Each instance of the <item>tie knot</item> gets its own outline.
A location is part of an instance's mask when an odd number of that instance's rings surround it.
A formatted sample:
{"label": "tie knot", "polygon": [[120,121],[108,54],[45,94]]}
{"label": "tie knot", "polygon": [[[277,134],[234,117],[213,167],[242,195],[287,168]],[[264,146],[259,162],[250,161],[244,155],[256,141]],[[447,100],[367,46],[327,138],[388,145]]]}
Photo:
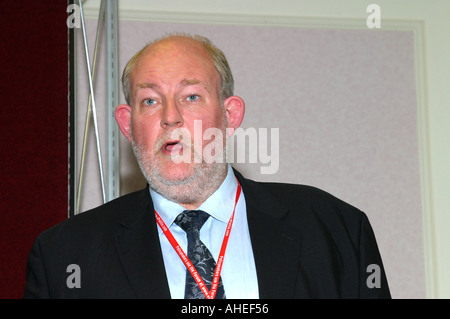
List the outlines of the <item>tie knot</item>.
{"label": "tie knot", "polygon": [[209,217],[209,216],[210,215],[203,211],[199,210],[186,210],[179,214],[175,220],[175,223],[179,226],[186,232],[197,230],[198,232]]}

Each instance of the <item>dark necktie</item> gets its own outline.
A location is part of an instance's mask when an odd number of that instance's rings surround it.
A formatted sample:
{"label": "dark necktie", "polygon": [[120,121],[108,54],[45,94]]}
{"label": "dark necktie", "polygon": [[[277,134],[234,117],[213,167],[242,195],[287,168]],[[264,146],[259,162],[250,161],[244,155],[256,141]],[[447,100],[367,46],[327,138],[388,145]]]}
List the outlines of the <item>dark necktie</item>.
{"label": "dark necktie", "polygon": [[[203,211],[197,210],[186,210],[177,216],[175,223],[179,226],[186,232],[188,244],[187,255],[206,285],[210,291],[216,264],[216,263],[211,253],[200,239],[200,229],[209,217],[209,214]],[[205,299],[205,297],[194,278],[186,268],[185,299]],[[225,299],[225,295],[221,277],[219,283],[215,299]]]}

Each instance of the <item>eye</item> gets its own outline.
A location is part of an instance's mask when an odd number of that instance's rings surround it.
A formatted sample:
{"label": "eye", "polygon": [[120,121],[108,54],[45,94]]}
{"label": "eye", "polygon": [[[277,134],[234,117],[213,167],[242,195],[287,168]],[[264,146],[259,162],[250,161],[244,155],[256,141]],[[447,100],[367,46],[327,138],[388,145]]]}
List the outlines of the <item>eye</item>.
{"label": "eye", "polygon": [[144,106],[145,105],[151,106],[156,104],[156,100],[152,99],[148,98],[150,99],[145,99],[143,102]]}
{"label": "eye", "polygon": [[194,94],[193,95],[189,95],[187,98],[187,101],[192,102],[197,101],[199,98],[199,96]]}

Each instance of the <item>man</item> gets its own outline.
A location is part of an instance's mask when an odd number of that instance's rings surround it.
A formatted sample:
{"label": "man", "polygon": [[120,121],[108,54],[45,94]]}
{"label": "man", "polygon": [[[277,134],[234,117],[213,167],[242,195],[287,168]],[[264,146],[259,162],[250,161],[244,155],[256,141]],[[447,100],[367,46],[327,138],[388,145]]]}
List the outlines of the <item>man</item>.
{"label": "man", "polygon": [[[233,94],[233,80],[225,55],[208,40],[200,36],[173,35],[152,42],[134,56],[125,67],[122,82],[127,104],[116,107],[116,118],[121,131],[131,144],[148,185],[145,189],[119,198],[90,211],[78,215],[44,232],[37,238],[29,255],[25,296],[31,298],[317,298],[390,298],[389,288],[375,238],[368,219],[361,211],[322,191],[308,186],[257,182],[246,179],[226,163],[226,139],[242,122],[245,106],[243,99]],[[202,138],[208,130],[215,132],[210,140]],[[206,160],[207,148],[214,161]]]}

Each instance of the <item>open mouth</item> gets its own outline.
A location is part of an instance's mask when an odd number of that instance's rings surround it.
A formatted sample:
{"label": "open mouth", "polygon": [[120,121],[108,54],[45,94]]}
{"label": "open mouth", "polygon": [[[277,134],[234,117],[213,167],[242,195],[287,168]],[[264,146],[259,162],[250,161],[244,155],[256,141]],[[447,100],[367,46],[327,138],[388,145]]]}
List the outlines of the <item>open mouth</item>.
{"label": "open mouth", "polygon": [[183,149],[183,145],[179,142],[181,141],[169,141],[164,144],[162,148],[162,151],[167,154],[171,154],[173,152],[178,152],[182,150]]}

